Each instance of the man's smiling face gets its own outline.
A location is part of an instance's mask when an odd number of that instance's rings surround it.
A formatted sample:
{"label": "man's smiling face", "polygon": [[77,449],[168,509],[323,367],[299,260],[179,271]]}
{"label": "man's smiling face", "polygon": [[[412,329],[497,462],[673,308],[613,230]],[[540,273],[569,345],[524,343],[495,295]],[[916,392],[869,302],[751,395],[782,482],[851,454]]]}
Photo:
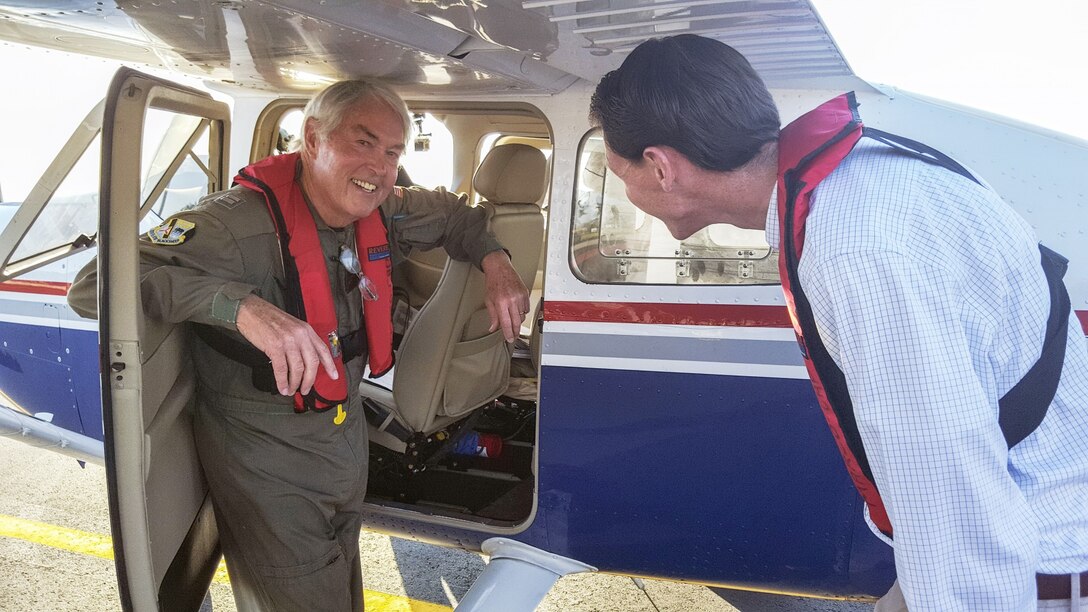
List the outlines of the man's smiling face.
{"label": "man's smiling face", "polygon": [[315,123],[306,126],[303,159],[303,185],[313,205],[324,221],[331,227],[342,227],[369,215],[390,195],[396,179],[398,164],[404,149],[405,135],[400,115],[383,100],[374,97],[364,99],[347,109],[338,125],[322,138]]}

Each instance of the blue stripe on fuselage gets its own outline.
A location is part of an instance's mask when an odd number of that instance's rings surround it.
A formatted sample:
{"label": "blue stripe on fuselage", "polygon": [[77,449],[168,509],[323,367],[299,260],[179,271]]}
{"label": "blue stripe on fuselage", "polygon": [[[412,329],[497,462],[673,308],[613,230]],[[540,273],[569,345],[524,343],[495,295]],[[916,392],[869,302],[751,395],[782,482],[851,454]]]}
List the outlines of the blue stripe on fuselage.
{"label": "blue stripe on fuselage", "polygon": [[[549,550],[612,571],[769,589],[800,590],[830,594],[883,594],[895,576],[889,547],[859,546],[857,539],[876,538],[858,526],[861,505],[807,380],[593,369],[546,366],[542,370],[539,451],[540,480],[537,524],[546,526]],[[865,550],[867,559],[850,558],[853,550]]]}
{"label": "blue stripe on fuselage", "polygon": [[91,331],[5,322],[0,322],[0,389],[20,407],[30,414],[46,412],[53,415],[51,422],[55,425],[99,440],[103,438],[101,414],[100,380],[98,373],[98,333]]}
{"label": "blue stripe on fuselage", "polygon": [[[850,482],[807,380],[545,366],[541,368],[541,399],[539,411],[538,500],[534,520],[513,538],[549,552],[586,562],[603,571],[758,589],[835,596],[883,595],[895,578],[891,549],[871,534],[863,522],[861,501]],[[457,546],[475,546],[495,533],[426,522],[382,512],[365,512],[364,523],[385,532]]]}

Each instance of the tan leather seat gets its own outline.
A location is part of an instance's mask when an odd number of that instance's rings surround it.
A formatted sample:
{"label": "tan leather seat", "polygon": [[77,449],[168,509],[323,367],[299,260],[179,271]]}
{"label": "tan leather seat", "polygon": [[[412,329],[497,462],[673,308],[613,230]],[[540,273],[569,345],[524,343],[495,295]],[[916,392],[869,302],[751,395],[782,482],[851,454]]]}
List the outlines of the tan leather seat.
{"label": "tan leather seat", "polygon": [[[500,395],[506,389],[510,363],[510,350],[500,331],[489,333],[490,320],[485,304],[486,291],[484,275],[470,263],[448,260],[434,293],[409,325],[398,351],[392,391],[364,382],[359,391],[388,409],[396,420],[413,432],[430,434]],[[547,160],[538,149],[522,144],[499,145],[488,153],[473,178],[474,189],[487,201],[481,205],[488,209],[490,229],[507,249],[516,270],[527,287],[532,286],[543,242],[543,217],[538,204],[546,190]],[[370,439],[395,450],[404,450],[403,442],[384,432],[372,427]]]}

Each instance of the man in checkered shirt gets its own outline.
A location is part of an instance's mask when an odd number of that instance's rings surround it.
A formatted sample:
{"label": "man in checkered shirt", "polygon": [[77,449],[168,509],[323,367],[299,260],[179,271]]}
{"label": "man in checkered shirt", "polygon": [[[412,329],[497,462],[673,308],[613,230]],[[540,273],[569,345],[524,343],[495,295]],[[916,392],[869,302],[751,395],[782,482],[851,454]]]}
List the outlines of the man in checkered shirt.
{"label": "man in checkered shirt", "polygon": [[[1029,225],[993,192],[970,175],[904,153],[878,140],[861,138],[812,192],[803,240],[805,252],[793,270],[814,324],[805,344],[819,343],[831,368],[840,372],[872,481],[894,530],[893,545],[898,582],[877,605],[877,611],[1088,610],[1088,477],[1088,344],[1074,314],[1056,317],[1055,330],[1067,330],[1064,361],[1054,360],[1061,377],[1041,424],[1010,449],[998,421],[999,401],[1044,354],[1043,342],[1052,300],[1037,241]],[[599,84],[591,102],[590,118],[604,131],[609,169],[624,182],[631,202],[662,220],[678,240],[716,222],[765,231],[771,247],[782,247],[776,185],[784,178],[778,112],[768,90],[745,58],[725,44],[689,34],[645,42]]]}

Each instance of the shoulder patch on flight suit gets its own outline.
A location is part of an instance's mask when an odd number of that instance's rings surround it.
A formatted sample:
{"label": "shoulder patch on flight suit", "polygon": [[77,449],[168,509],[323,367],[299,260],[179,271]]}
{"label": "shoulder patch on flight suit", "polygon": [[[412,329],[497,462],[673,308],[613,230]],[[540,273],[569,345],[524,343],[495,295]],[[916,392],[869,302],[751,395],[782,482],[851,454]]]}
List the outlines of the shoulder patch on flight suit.
{"label": "shoulder patch on flight suit", "polygon": [[149,230],[146,235],[151,242],[155,244],[166,245],[177,245],[182,243],[195,232],[195,223],[181,219],[173,218]]}

